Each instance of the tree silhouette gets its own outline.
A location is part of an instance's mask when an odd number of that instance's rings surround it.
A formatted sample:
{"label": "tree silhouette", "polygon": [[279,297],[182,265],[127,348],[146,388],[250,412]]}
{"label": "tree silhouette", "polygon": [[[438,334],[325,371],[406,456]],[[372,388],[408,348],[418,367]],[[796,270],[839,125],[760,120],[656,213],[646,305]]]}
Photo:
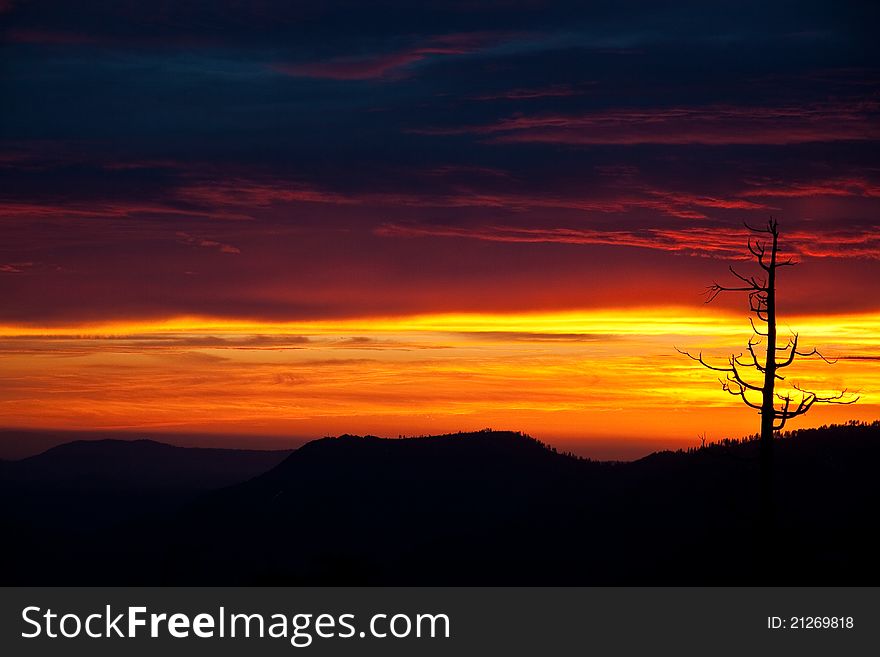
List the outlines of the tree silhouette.
{"label": "tree silhouette", "polygon": [[[748,237],[748,250],[764,273],[757,276],[743,276],[731,266],[729,271],[740,283],[733,287],[714,283],[708,287],[706,303],[710,303],[723,292],[747,292],[750,311],[753,315],[749,320],[754,335],[749,338],[747,346],[748,357],[743,353],[729,356],[726,366],[718,366],[705,362],[701,352],[696,356],[675,347],[681,353],[711,370],[725,374],[719,380],[724,391],[741,399],[748,407],[756,410],[761,417],[759,446],[762,524],[767,531],[771,528],[774,521],[772,472],[773,468],[773,435],[784,428],[788,420],[807,413],[815,404],[853,404],[859,397],[848,395],[846,389],[834,395],[822,395],[793,384],[784,392],[777,392],[777,382],[786,380],[780,371],[792,365],[798,357],[817,357],[830,364],[835,362],[826,358],[816,349],[800,350],[798,333],[792,333],[785,346],[777,346],[777,303],[776,289],[777,273],[780,268],[797,264],[790,258],[779,260],[779,237],[778,222],[771,217],[765,227],[755,228],[745,223],[746,229],[762,237]],[[765,327],[763,332],[758,328],[762,323]]]}

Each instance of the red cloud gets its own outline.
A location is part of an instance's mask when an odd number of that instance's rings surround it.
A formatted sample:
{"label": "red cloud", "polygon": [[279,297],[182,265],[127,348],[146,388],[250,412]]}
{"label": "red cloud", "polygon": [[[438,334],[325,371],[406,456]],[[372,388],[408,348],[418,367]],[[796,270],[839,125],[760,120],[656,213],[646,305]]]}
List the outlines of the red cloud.
{"label": "red cloud", "polygon": [[[711,227],[672,229],[611,230],[564,228],[540,228],[505,226],[461,227],[451,226],[385,224],[375,231],[379,236],[408,238],[423,237],[455,237],[500,242],[591,244],[637,247],[718,257],[741,258],[747,237],[743,231]],[[821,233],[794,231],[786,233],[787,248],[796,255],[819,257],[859,257],[880,259],[880,237],[875,226],[861,231],[829,231]]]}
{"label": "red cloud", "polygon": [[185,232],[181,231],[176,233],[177,237],[185,244],[204,248],[217,249],[220,253],[237,255],[242,252],[239,248],[232,245],[213,240],[197,237]]}
{"label": "red cloud", "polygon": [[233,178],[210,182],[201,182],[181,187],[177,192],[177,198],[184,201],[197,203],[210,207],[229,206],[252,207],[266,207],[278,202],[332,203],[343,205],[358,202],[350,197],[293,182],[272,180],[261,181]]}
{"label": "red cloud", "polygon": [[0,263],[0,273],[9,273],[14,274],[22,273],[34,266],[34,262],[18,262],[16,263]]}
{"label": "red cloud", "polygon": [[218,178],[210,181],[201,179],[187,182],[150,201],[110,199],[87,202],[45,203],[33,201],[0,201],[0,215],[9,218],[47,218],[72,219],[94,217],[119,218],[154,215],[178,215],[191,217],[236,220],[254,219],[256,211],[287,203],[307,203],[346,206],[408,207],[415,208],[492,208],[516,212],[552,209],[604,213],[624,213],[636,210],[647,210],[682,219],[707,219],[710,209],[752,211],[770,209],[766,205],[744,198],[711,196],[647,187],[630,180],[624,187],[617,184],[586,192],[531,193],[466,186],[460,181],[506,180],[506,173],[497,170],[476,168],[427,170],[426,175],[433,177],[454,177],[455,181],[439,190],[422,193],[403,191],[371,191],[345,194],[281,179]]}
{"label": "red cloud", "polygon": [[557,115],[515,116],[489,125],[446,128],[430,128],[415,131],[427,134],[490,134],[494,142],[537,142],[579,144],[696,144],[717,145],[740,144],[786,144],[827,141],[880,139],[880,123],[877,116],[880,106],[877,101],[857,101],[850,103],[819,103],[809,106],[771,107],[746,107],[719,105],[689,108],[641,109],[618,109],[579,115]]}
{"label": "red cloud", "polygon": [[382,78],[432,56],[443,55],[461,55],[473,53],[483,48],[489,43],[496,41],[501,37],[488,33],[463,33],[439,36],[431,39],[423,45],[392,52],[358,56],[337,57],[321,61],[291,64],[287,63],[278,63],[270,65],[271,70],[290,76],[319,78],[339,80],[362,80]]}
{"label": "red cloud", "polygon": [[383,77],[391,72],[423,59],[428,53],[420,50],[415,50],[361,58],[338,58],[325,61],[300,64],[274,64],[269,67],[273,70],[286,75],[300,77],[309,77],[339,80],[363,80]]}
{"label": "red cloud", "polygon": [[94,218],[122,219],[155,215],[177,215],[201,219],[248,220],[253,219],[252,210],[269,207],[275,203],[322,203],[345,205],[362,202],[356,199],[292,182],[280,181],[257,181],[232,178],[209,182],[200,182],[182,186],[149,202],[135,199],[104,199],[74,202],[45,202],[22,200],[0,200],[0,217],[10,219],[53,219],[70,220]]}
{"label": "red cloud", "polygon": [[251,218],[248,214],[231,212],[220,207],[197,208],[168,200],[152,203],[122,200],[116,201],[102,200],[98,201],[71,203],[50,203],[7,201],[0,201],[0,217],[8,219],[51,219],[70,220],[100,218],[111,218],[123,219],[141,216],[160,215],[177,215],[196,218],[238,220],[246,220]]}
{"label": "red cloud", "polygon": [[801,197],[824,196],[857,197],[880,197],[880,186],[862,178],[838,178],[832,179],[804,182],[783,183],[776,181],[749,181],[756,187],[739,193],[743,197]]}
{"label": "red cloud", "polygon": [[375,194],[364,196],[361,200],[397,205],[416,207],[475,207],[502,208],[515,211],[551,208],[606,213],[622,213],[638,209],[648,209],[670,216],[685,219],[708,219],[703,209],[707,208],[750,211],[768,209],[768,206],[743,199],[727,199],[634,186],[628,191],[614,190],[581,196],[571,196],[547,194],[535,195],[504,192],[484,192],[460,189],[451,193],[419,196],[402,194]]}
{"label": "red cloud", "polygon": [[496,100],[524,100],[549,97],[568,97],[580,95],[584,92],[571,85],[563,85],[561,84],[538,88],[523,88],[513,89],[471,97],[474,100],[489,101]]}

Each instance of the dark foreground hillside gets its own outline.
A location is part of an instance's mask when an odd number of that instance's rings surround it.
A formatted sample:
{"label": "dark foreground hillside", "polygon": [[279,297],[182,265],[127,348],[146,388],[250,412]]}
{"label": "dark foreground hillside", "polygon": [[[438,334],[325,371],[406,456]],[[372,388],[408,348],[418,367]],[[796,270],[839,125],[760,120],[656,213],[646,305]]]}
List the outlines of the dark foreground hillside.
{"label": "dark foreground hillside", "polygon": [[105,440],[79,440],[54,447],[40,454],[17,461],[0,461],[0,516],[4,538],[0,551],[4,559],[4,578],[27,583],[42,581],[52,582],[75,578],[80,582],[104,569],[103,555],[118,553],[119,528],[141,525],[178,512],[207,492],[248,480],[272,468],[292,452],[177,447],[150,440]]}
{"label": "dark foreground hillside", "polygon": [[[658,453],[632,463],[593,462],[559,454],[530,438],[503,431],[397,440],[345,436],[311,442],[253,479],[157,508],[154,512],[121,513],[111,523],[83,524],[80,531],[58,531],[9,512],[5,565],[15,564],[2,583],[156,584],[557,584],[880,584],[877,463],[880,456],[880,423],[806,430],[777,441],[779,527],[775,546],[757,538],[757,444],[749,442],[710,446],[696,451]],[[3,473],[5,505],[16,507],[23,483]]]}

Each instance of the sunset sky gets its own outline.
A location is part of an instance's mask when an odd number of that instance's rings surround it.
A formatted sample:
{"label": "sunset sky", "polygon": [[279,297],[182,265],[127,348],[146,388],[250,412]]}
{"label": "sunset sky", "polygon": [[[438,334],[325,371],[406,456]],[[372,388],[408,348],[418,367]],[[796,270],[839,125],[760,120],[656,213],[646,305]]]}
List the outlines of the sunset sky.
{"label": "sunset sky", "polygon": [[304,439],[347,432],[398,436],[492,427],[519,430],[581,454],[617,458],[757,431],[758,415],[721,391],[715,376],[674,351],[676,346],[723,358],[743,350],[750,334],[747,300],[733,293],[705,305],[705,285],[727,281],[728,264],[749,272],[743,223],[779,218],[784,251],[800,264],[780,271],[780,333],[792,330],[838,362],[805,361],[791,368],[789,380],[820,391],[857,390],[857,405],[816,408],[787,428],[880,417],[880,48],[874,33],[879,16],[862,2],[609,3],[478,2],[37,2],[0,0],[0,427],[214,434]]}

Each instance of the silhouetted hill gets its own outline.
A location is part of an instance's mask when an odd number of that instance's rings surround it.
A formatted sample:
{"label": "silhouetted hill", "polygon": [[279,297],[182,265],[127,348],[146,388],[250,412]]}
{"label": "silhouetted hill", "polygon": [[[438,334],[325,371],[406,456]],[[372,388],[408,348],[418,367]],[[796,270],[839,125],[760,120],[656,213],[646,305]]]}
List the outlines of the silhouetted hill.
{"label": "silhouetted hill", "polygon": [[115,540],[110,531],[121,532],[130,525],[145,522],[152,517],[163,517],[193,502],[201,493],[247,480],[277,465],[290,451],[259,451],[176,447],[149,440],[108,440],[81,440],[54,447],[41,454],[20,460],[0,462],[0,516],[6,535],[16,537],[2,546],[6,557],[36,563],[41,559],[50,564],[57,561],[61,567],[77,568],[76,561],[93,561],[113,547],[102,540]]}
{"label": "silhouetted hill", "polygon": [[[555,501],[580,497],[598,483],[607,466],[560,455],[532,438],[509,432],[480,432],[476,433],[394,440],[349,436],[314,441],[297,450],[275,468],[256,479],[212,495],[187,513],[180,523],[166,531],[181,540],[170,555],[169,568],[176,568],[178,554],[199,554],[198,560],[179,564],[194,578],[209,582],[212,572],[226,571],[237,581],[283,579],[289,582],[357,581],[382,583],[407,563],[414,572],[430,569],[433,578],[454,577],[462,558],[478,563],[490,557],[496,565],[508,561],[505,552],[487,553],[504,533],[522,545],[540,538],[527,534],[555,515]],[[454,558],[424,562],[424,552],[448,554]],[[242,565],[249,574],[240,580],[237,572]]]}
{"label": "silhouetted hill", "polygon": [[187,431],[166,431],[156,432],[142,429],[120,430],[104,429],[88,430],[33,429],[15,428],[0,428],[0,459],[10,461],[19,460],[40,454],[52,448],[73,442],[84,441],[89,442],[108,439],[130,442],[141,440],[157,440],[164,444],[182,446],[192,448],[205,448],[214,449],[221,448],[237,450],[243,444],[248,445],[250,450],[270,451],[279,450],[291,450],[302,446],[306,441],[291,437],[270,436],[233,433],[210,433]]}
{"label": "silhouetted hill", "polygon": [[[779,542],[770,553],[755,531],[758,505],[756,443],[735,441],[686,452],[661,452],[631,463],[595,462],[560,454],[531,438],[510,432],[483,432],[398,440],[349,436],[314,441],[293,452],[274,467],[248,481],[201,496],[177,512],[157,514],[118,530],[82,538],[88,548],[75,551],[76,571],[65,558],[30,564],[25,553],[16,581],[109,584],[503,584],[878,584],[876,514],[880,497],[876,471],[880,449],[880,423],[803,431],[777,442]],[[92,547],[110,543],[114,548],[93,553]]]}
{"label": "silhouetted hill", "polygon": [[[758,514],[756,443],[719,445],[691,452],[660,453],[633,463],[596,463],[558,454],[530,438],[511,433],[485,432],[398,441],[350,437],[317,441],[301,448],[277,467],[251,482],[213,494],[169,532],[180,540],[162,567],[173,582],[181,565],[190,581],[208,583],[220,572],[237,582],[440,584],[701,583],[761,581],[754,523]],[[879,499],[872,472],[880,454],[878,426],[831,428],[780,440],[777,449],[782,539],[788,552],[779,576],[794,582],[878,579],[870,546],[878,547],[871,519]],[[198,559],[179,561],[181,555],[198,555]]]}
{"label": "silhouetted hill", "polygon": [[276,451],[241,450],[178,447],[150,440],[130,440],[105,439],[101,440],[79,440],[54,447],[38,455],[16,461],[6,461],[0,464],[0,481],[41,488],[52,487],[75,487],[79,489],[171,489],[204,490],[231,485],[251,478],[273,467],[290,454],[290,450]]}

